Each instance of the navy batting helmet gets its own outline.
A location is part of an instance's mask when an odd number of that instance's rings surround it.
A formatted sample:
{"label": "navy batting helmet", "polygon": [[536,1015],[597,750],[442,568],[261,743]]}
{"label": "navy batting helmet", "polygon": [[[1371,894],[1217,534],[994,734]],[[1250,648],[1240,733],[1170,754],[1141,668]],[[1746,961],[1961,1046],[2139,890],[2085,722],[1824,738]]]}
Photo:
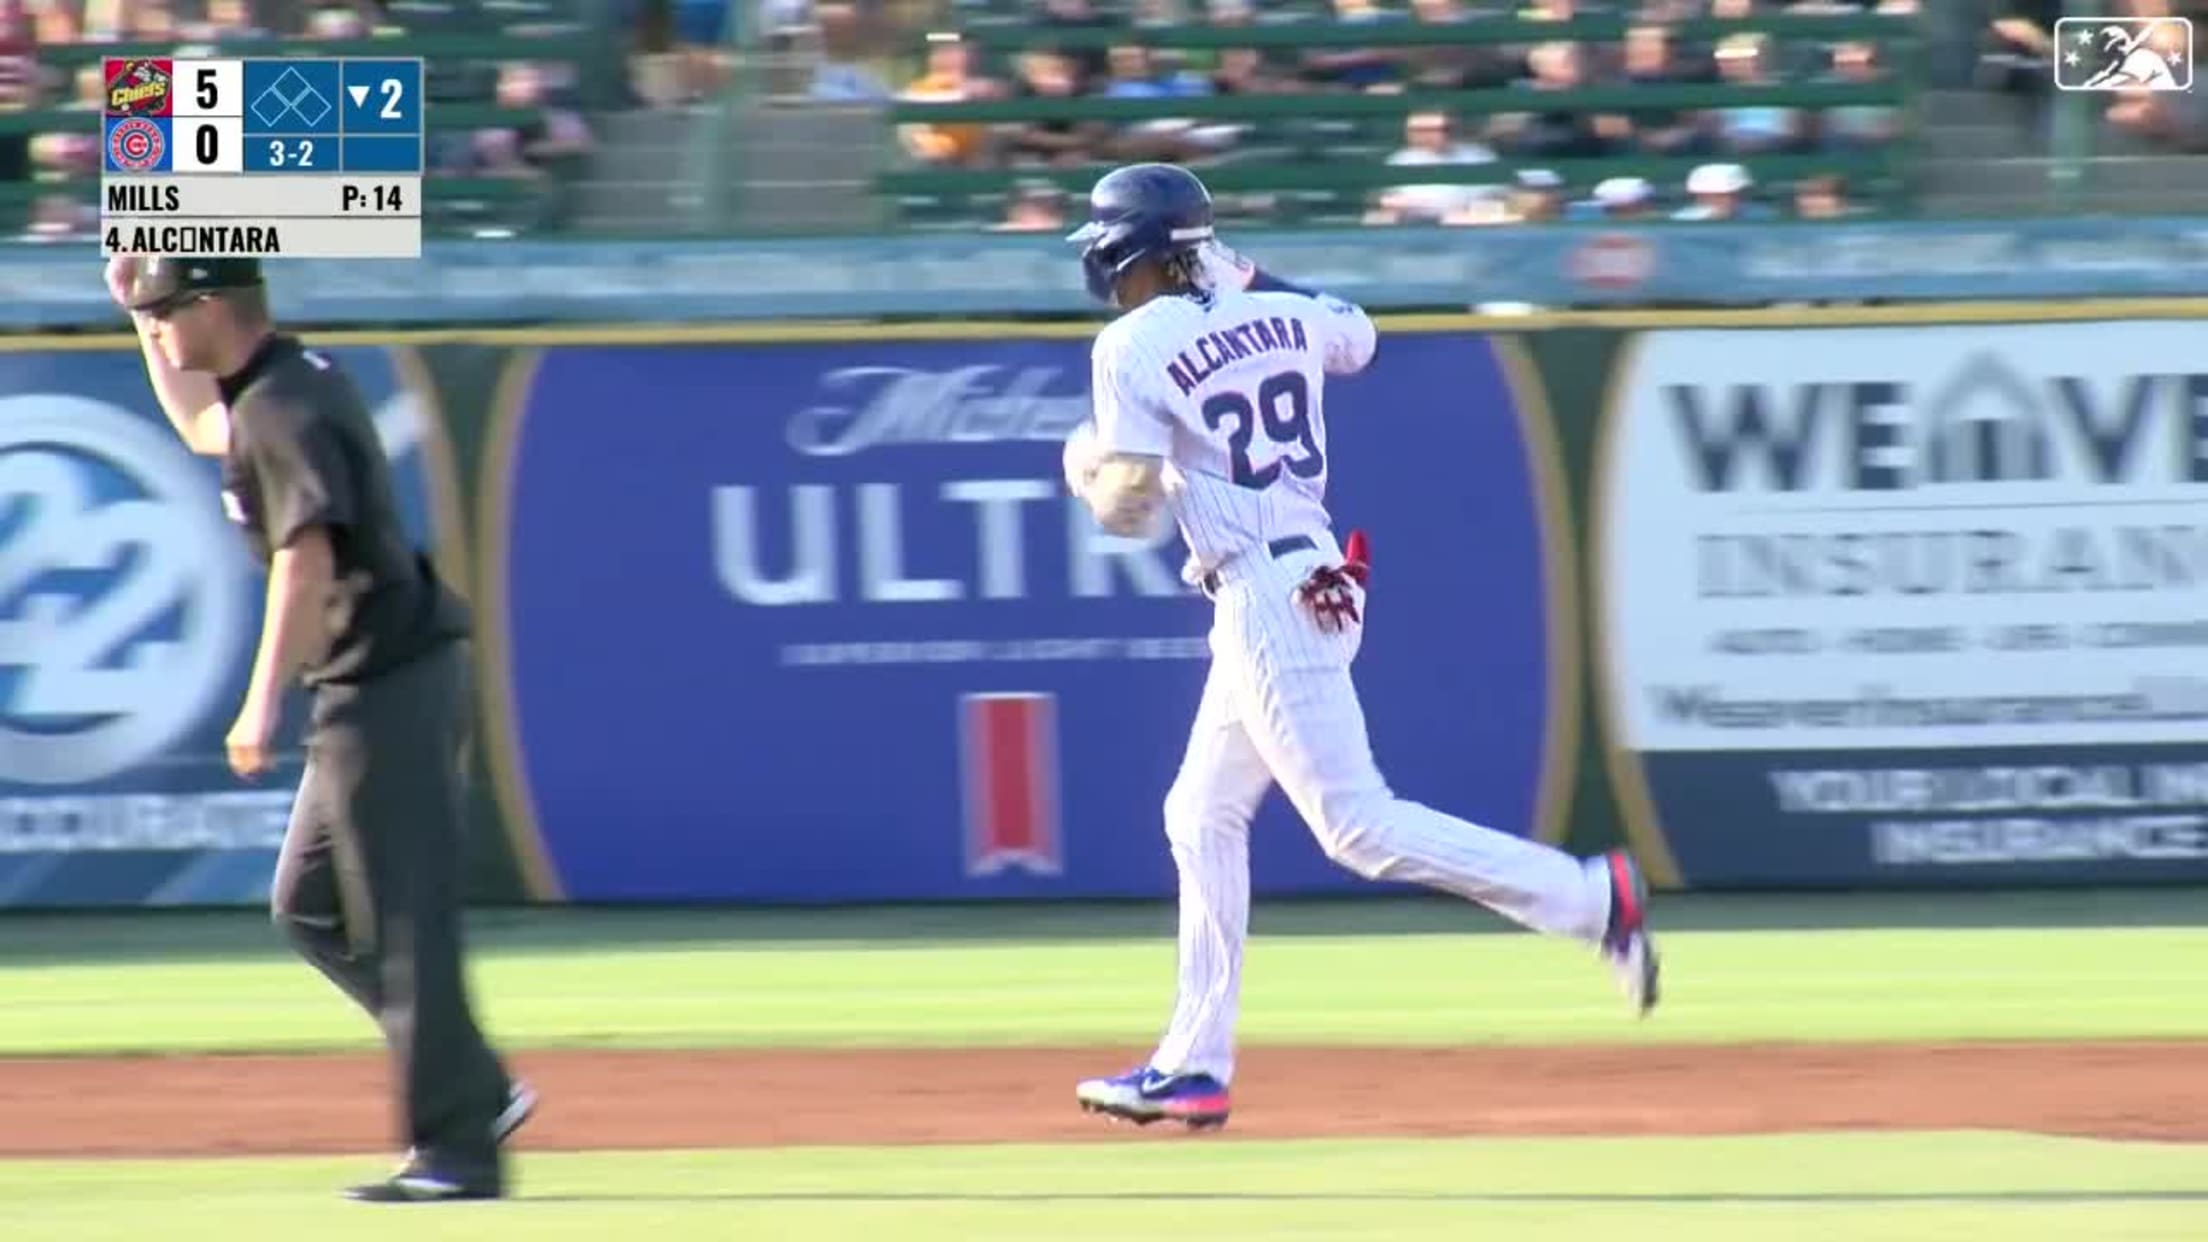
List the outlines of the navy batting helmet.
{"label": "navy batting helmet", "polygon": [[1148,163],[1124,166],[1102,177],[1090,192],[1090,221],[1067,240],[1082,247],[1081,257],[1089,291],[1100,300],[1115,305],[1117,281],[1139,262],[1149,258],[1168,259],[1185,255],[1213,236],[1213,208],[1209,192],[1195,174],[1175,165]]}

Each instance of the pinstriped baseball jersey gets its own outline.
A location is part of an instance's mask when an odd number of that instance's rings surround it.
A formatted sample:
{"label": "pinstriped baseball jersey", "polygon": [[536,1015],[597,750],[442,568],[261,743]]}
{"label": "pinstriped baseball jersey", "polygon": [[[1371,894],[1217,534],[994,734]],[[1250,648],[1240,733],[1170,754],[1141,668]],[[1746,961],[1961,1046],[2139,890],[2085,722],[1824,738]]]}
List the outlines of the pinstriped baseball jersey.
{"label": "pinstriped baseball jersey", "polygon": [[1222,292],[1156,298],[1104,328],[1092,350],[1092,386],[1098,445],[1105,452],[1149,455],[1165,459],[1164,494],[1191,553],[1186,575],[1191,583],[1246,549],[1289,535],[1319,531],[1330,525],[1324,501],[1328,468],[1324,389],[1327,374],[1353,374],[1368,364],[1376,348],[1376,328],[1362,309],[1337,299],[1282,292]]}

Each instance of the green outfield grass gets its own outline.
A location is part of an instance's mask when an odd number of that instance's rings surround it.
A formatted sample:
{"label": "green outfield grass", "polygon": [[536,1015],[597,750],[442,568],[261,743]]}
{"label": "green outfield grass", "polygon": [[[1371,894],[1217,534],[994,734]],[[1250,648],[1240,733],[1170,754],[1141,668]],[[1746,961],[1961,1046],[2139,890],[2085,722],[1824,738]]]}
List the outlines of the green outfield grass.
{"label": "green outfield grass", "polygon": [[[1514,932],[1469,906],[1422,901],[1294,906],[1264,914],[1249,958],[1244,1033],[1251,1042],[1415,1043],[2208,1037],[2208,913],[2198,892],[2123,895],[1673,902],[1663,942],[1670,986],[1660,1021],[1631,1024],[1594,959],[1578,947]],[[744,914],[499,913],[479,920],[477,977],[487,1018],[512,1046],[946,1046],[1146,1042],[1170,997],[1174,955],[1169,911],[1151,907]],[[8,998],[0,1053],[307,1050],[373,1046],[373,1032],[252,915],[0,920],[0,988]],[[1866,925],[1882,905],[1895,927]]]}
{"label": "green outfield grass", "polygon": [[1645,1242],[2047,1242],[2195,1242],[2208,1234],[2208,1153],[2192,1148],[1959,1133],[1675,1141],[1169,1142],[1053,1147],[850,1149],[724,1153],[543,1155],[526,1158],[524,1197],[500,1204],[377,1209],[335,1201],[328,1187],[363,1172],[361,1161],[210,1161],[92,1164],[0,1163],[0,1194],[9,1238],[79,1242],[227,1242],[241,1238],[309,1237],[325,1242],[394,1238],[600,1242],[648,1231],[653,1242],[867,1237],[875,1242],[963,1242],[970,1239],[1220,1238],[1507,1239],[1511,1242],[1584,1242],[1613,1237]]}
{"label": "green outfield grass", "polygon": [[[1989,1134],[1856,1135],[1692,1140],[1259,1142],[1129,1134],[1129,1142],[1086,1145],[524,1155],[518,1201],[450,1208],[374,1209],[337,1201],[331,1187],[381,1173],[384,1159],[0,1163],[0,1238],[33,1240],[440,1239],[601,1240],[648,1227],[651,1240],[863,1237],[869,1242],[1190,1237],[1682,1242],[2146,1242],[2208,1239],[2208,1148]],[[1260,906],[1248,980],[1245,1034],[1251,1042],[1415,1043],[2208,1037],[2208,894],[2168,891],[2010,896],[1694,898],[1661,903],[1670,985],[1666,1007],[1648,1024],[1628,1020],[1601,969],[1573,947],[1510,932],[1487,914],[1435,900]],[[929,1046],[1103,1043],[1135,1048],[1154,1036],[1172,985],[1171,911],[1145,906],[748,913],[488,912],[475,919],[480,995],[506,1046]],[[372,1032],[252,914],[0,918],[0,1053],[369,1048]]]}

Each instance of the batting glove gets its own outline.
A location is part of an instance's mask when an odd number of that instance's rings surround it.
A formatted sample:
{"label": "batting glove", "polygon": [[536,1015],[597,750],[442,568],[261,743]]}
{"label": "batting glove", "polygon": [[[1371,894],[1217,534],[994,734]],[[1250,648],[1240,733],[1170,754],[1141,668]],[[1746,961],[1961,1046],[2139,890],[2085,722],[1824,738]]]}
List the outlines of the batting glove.
{"label": "batting glove", "polygon": [[1068,438],[1062,452],[1062,466],[1064,477],[1070,491],[1077,496],[1083,495],[1095,473],[1102,456],[1096,440],[1094,423],[1084,422],[1078,426]]}
{"label": "batting glove", "polygon": [[1256,264],[1214,238],[1202,243],[1196,251],[1200,276],[1207,288],[1239,291],[1247,288],[1258,273]]}
{"label": "batting glove", "polygon": [[1345,548],[1344,563],[1338,566],[1321,566],[1313,570],[1299,588],[1299,598],[1311,610],[1318,625],[1325,632],[1338,633],[1361,620],[1357,599],[1369,580],[1369,544],[1362,530],[1351,532]]}

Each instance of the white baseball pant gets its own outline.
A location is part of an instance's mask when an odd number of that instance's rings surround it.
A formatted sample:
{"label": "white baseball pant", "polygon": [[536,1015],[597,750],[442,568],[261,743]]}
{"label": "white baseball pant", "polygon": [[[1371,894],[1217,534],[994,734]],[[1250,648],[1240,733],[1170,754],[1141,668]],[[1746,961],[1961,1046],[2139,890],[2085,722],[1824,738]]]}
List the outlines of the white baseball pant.
{"label": "white baseball pant", "polygon": [[1394,795],[1376,766],[1350,668],[1362,642],[1362,623],[1326,634],[1295,595],[1311,568],[1341,561],[1335,541],[1322,533],[1316,550],[1273,559],[1260,547],[1222,569],[1210,637],[1212,663],[1179,772],[1164,802],[1165,828],[1179,876],[1179,987],[1175,1011],[1150,1064],[1162,1072],[1208,1073],[1225,1084],[1233,1076],[1242,961],[1249,920],[1249,822],[1275,780],[1333,861],[1367,878],[1424,884],[1475,901],[1537,931],[1598,944],[1609,916],[1610,886],[1605,869],[1543,844],[1453,817]]}

